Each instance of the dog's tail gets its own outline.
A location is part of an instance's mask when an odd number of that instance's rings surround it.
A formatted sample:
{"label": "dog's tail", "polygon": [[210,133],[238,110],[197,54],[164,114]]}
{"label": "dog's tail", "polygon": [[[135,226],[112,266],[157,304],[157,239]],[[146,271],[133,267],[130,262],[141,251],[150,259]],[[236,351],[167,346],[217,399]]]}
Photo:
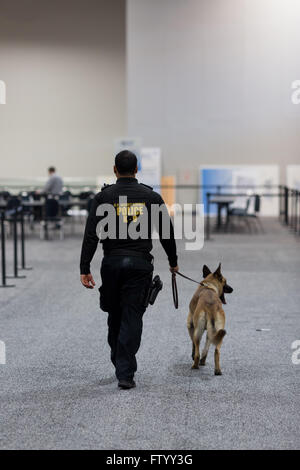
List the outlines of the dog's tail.
{"label": "dog's tail", "polygon": [[212,343],[216,346],[218,346],[219,345],[226,334],[226,330],[222,329],[219,329],[215,335],[214,335],[212,339]]}

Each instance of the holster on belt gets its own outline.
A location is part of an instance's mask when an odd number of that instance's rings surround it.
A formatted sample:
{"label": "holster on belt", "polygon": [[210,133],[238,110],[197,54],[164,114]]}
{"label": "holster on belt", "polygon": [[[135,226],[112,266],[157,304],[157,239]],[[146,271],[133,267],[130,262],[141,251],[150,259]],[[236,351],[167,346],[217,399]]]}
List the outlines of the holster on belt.
{"label": "holster on belt", "polygon": [[163,284],[158,274],[153,279],[148,290],[145,300],[144,307],[146,307],[150,304],[151,305],[153,305],[159,292],[162,290]]}

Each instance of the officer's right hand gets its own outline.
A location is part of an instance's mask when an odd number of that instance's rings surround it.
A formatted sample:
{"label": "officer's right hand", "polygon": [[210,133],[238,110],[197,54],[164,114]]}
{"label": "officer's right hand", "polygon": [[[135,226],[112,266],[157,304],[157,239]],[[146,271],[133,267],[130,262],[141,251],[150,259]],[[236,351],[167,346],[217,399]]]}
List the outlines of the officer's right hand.
{"label": "officer's right hand", "polygon": [[93,289],[96,284],[91,273],[89,274],[83,274],[80,276],[81,282],[83,286],[89,289]]}
{"label": "officer's right hand", "polygon": [[176,273],[180,270],[179,269],[178,265],[174,267],[170,267],[170,272],[172,273]]}

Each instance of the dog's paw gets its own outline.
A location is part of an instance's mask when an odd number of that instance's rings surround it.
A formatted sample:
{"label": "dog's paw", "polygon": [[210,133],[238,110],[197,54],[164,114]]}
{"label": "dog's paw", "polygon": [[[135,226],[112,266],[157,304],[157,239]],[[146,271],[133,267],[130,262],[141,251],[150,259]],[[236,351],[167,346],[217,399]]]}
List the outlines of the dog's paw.
{"label": "dog's paw", "polygon": [[205,366],[206,363],[205,360],[200,360],[200,366]]}
{"label": "dog's paw", "polygon": [[221,376],[222,374],[221,370],[215,370],[215,375],[217,376]]}
{"label": "dog's paw", "polygon": [[193,364],[191,368],[192,369],[199,369],[199,366],[198,366],[194,364]]}

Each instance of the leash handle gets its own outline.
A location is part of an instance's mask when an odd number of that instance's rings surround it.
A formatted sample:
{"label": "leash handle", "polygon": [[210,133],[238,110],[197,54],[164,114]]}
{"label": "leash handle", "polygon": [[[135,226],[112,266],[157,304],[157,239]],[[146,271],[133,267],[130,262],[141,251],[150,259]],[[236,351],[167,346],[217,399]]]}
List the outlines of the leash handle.
{"label": "leash handle", "polygon": [[202,283],[202,282],[197,281],[177,271],[177,273],[172,273],[172,286],[173,300],[175,308],[176,309],[178,309],[178,292],[176,278],[176,274],[186,279],[199,285],[203,284]]}
{"label": "leash handle", "polygon": [[175,309],[178,309],[178,292],[176,280],[176,274],[174,273],[172,273],[172,286],[173,300]]}

